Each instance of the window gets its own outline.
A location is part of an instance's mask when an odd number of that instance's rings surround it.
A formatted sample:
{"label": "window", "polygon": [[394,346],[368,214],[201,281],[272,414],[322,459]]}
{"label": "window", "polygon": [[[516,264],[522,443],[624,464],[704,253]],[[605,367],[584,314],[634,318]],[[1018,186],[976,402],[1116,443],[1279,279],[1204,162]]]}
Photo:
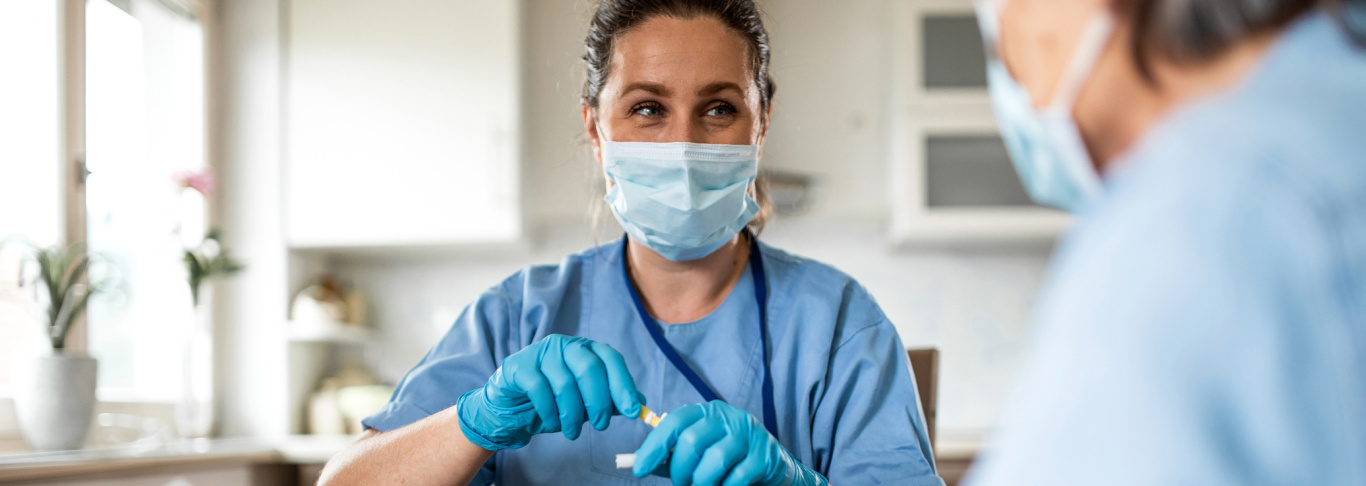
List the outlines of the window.
{"label": "window", "polygon": [[[0,4],[0,73],[0,144],[0,237],[18,237],[46,247],[61,242],[66,234],[84,235],[92,252],[119,265],[120,290],[92,298],[87,312],[86,347],[99,361],[100,399],[108,401],[166,402],[178,399],[182,382],[180,349],[194,321],[177,232],[197,238],[205,235],[205,203],[196,193],[182,194],[171,180],[178,171],[203,169],[205,162],[204,36],[195,14],[199,4],[191,0],[87,0],[84,5],[85,44],[63,47],[63,25],[79,24],[63,17],[63,0],[16,0]],[[0,396],[9,394],[11,355],[41,344],[40,326],[22,299],[0,300]],[[84,143],[88,174],[83,193],[69,194],[64,183],[62,134],[66,127],[63,99],[82,101],[85,131],[76,133]],[[61,76],[64,52],[85,58],[85,92],[69,93]],[[15,288],[18,257],[12,252],[0,252],[0,290]],[[85,202],[85,227],[69,228],[65,216],[68,205]]]}
{"label": "window", "polygon": [[[0,79],[0,238],[21,237],[41,246],[53,244],[61,239],[63,198],[60,170],[60,122],[58,0],[21,0],[0,3],[0,72],[6,73]],[[30,340],[39,336],[36,320],[24,306],[16,302],[0,300],[0,363],[0,390],[10,386],[10,357],[25,347],[39,343]],[[17,279],[18,255],[11,251],[0,255],[0,291],[14,289]]]}
{"label": "window", "polygon": [[197,238],[205,235],[205,202],[190,190],[183,193],[171,182],[175,173],[204,167],[203,34],[197,21],[154,0],[133,0],[117,6],[107,0],[92,0],[87,4],[86,23],[86,158],[90,174],[86,180],[87,228],[91,251],[117,263],[122,283],[119,290],[92,300],[89,310],[89,348],[100,361],[100,394],[104,400],[173,401],[180,395],[182,346],[195,319],[182,260],[181,234]]}

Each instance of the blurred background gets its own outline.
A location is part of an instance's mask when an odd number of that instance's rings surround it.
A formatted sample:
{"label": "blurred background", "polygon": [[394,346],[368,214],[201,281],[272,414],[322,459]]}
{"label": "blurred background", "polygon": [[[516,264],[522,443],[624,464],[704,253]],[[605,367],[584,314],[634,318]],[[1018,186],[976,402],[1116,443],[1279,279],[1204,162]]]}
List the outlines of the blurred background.
{"label": "blurred background", "polygon": [[[355,432],[355,420],[373,410],[476,295],[528,264],[549,263],[622,234],[600,202],[603,180],[585,142],[580,115],[583,41],[592,4],[582,0],[2,0],[0,9],[0,183],[0,329],[0,479],[102,478],[118,469],[130,484],[268,484],[261,467],[322,463]],[[1030,204],[997,137],[985,88],[984,57],[969,0],[761,0],[772,43],[777,96],[761,169],[773,188],[779,214],[760,237],[778,247],[834,265],[865,284],[897,327],[907,348],[938,348],[936,448],[947,479],[969,462],[1006,396],[1025,346],[1029,310],[1066,217]],[[95,413],[82,452],[35,453],[21,411],[33,387],[24,363],[56,346],[98,360]],[[33,255],[71,242],[86,242],[91,256],[85,288],[89,302],[58,346],[54,343]],[[212,469],[230,463],[232,472],[165,472],[164,467]],[[177,462],[192,457],[219,457],[219,463]]]}

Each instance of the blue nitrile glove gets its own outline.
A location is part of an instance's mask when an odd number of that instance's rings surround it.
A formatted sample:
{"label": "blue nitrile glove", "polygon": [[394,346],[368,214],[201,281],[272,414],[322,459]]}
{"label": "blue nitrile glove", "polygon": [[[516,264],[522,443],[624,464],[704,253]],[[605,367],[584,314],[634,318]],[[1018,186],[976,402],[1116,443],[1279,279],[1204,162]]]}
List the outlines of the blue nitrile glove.
{"label": "blue nitrile glove", "polygon": [[652,473],[670,477],[675,486],[683,486],[691,484],[713,486],[719,485],[812,486],[830,484],[824,477],[799,462],[766,430],[761,422],[746,411],[716,399],[706,404],[686,405],[672,412],[650,433],[637,451],[633,472],[638,478]]}
{"label": "blue nitrile glove", "polygon": [[604,430],[614,414],[638,415],[645,398],[638,391],[621,355],[608,345],[579,337],[550,335],[506,358],[484,387],[467,392],[457,400],[457,412],[462,432],[471,442],[491,451],[525,446],[535,434],[561,431],[571,440],[578,438],[584,421],[590,422],[595,429]]}

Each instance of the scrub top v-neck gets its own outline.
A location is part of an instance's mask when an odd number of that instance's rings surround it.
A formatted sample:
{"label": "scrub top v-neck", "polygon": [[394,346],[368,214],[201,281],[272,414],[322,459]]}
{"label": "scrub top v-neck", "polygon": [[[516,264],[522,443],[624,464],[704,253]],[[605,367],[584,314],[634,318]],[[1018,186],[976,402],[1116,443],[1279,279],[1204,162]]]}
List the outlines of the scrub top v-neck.
{"label": "scrub top v-neck", "polygon": [[[847,276],[827,266],[758,244],[768,277],[770,357],[778,441],[800,461],[841,484],[942,484],[935,473],[912,380],[895,330],[865,291]],[[623,275],[623,239],[567,257],[561,264],[528,267],[480,296],[461,315],[444,338],[401,381],[389,405],[363,422],[378,431],[394,430],[452,406],[460,394],[483,385],[504,358],[552,333],[579,336],[608,344],[621,353],[649,407],[661,413],[705,400],[659,349],[641,323]],[[749,266],[719,307],[698,321],[659,326],[668,342],[721,398],[762,420],[763,361],[753,271]],[[570,484],[671,484],[665,477],[636,478],[626,469],[615,468],[615,454],[635,452],[651,429],[638,419],[615,416],[604,432],[584,426],[582,435],[572,442],[560,434],[539,434],[524,448],[498,452],[472,484],[527,485]]]}
{"label": "scrub top v-neck", "polygon": [[[766,277],[757,240],[750,232],[744,231],[748,249],[747,261],[742,268],[742,277],[748,275],[753,290],[752,295],[757,313],[752,325],[758,338],[761,355],[761,373],[762,422],[766,430],[773,436],[778,437],[771,379],[766,319],[768,299]],[[651,337],[657,348],[689,382],[705,401],[724,400],[719,394],[673,346],[663,331],[667,326],[650,315],[631,279],[629,265],[622,265],[622,277],[628,289],[642,326]],[[623,244],[622,261],[629,261],[629,244]],[[744,326],[743,316],[733,316],[737,318],[727,322]],[[624,237],[628,243],[630,237]],[[745,282],[735,282],[739,285]]]}

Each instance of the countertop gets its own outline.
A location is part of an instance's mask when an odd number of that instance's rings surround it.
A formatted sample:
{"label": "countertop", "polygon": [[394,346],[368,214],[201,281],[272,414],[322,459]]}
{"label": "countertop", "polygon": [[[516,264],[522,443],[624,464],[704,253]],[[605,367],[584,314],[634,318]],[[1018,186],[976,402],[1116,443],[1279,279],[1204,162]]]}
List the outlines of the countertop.
{"label": "countertop", "polygon": [[[265,464],[323,464],[339,451],[355,440],[355,436],[314,436],[298,435],[277,439],[254,439],[250,438],[178,441],[152,447],[129,446],[54,452],[0,451],[0,483],[15,481],[130,472],[171,467],[199,467],[242,464],[260,465]],[[953,484],[967,468],[982,445],[981,439],[975,436],[959,437],[941,437],[936,448],[936,457],[942,475]]]}
{"label": "countertop", "polygon": [[0,482],[92,474],[101,474],[167,467],[239,464],[322,464],[354,440],[354,436],[291,436],[281,439],[204,439],[177,441],[155,446],[128,446],[52,452],[26,452],[0,453]]}

